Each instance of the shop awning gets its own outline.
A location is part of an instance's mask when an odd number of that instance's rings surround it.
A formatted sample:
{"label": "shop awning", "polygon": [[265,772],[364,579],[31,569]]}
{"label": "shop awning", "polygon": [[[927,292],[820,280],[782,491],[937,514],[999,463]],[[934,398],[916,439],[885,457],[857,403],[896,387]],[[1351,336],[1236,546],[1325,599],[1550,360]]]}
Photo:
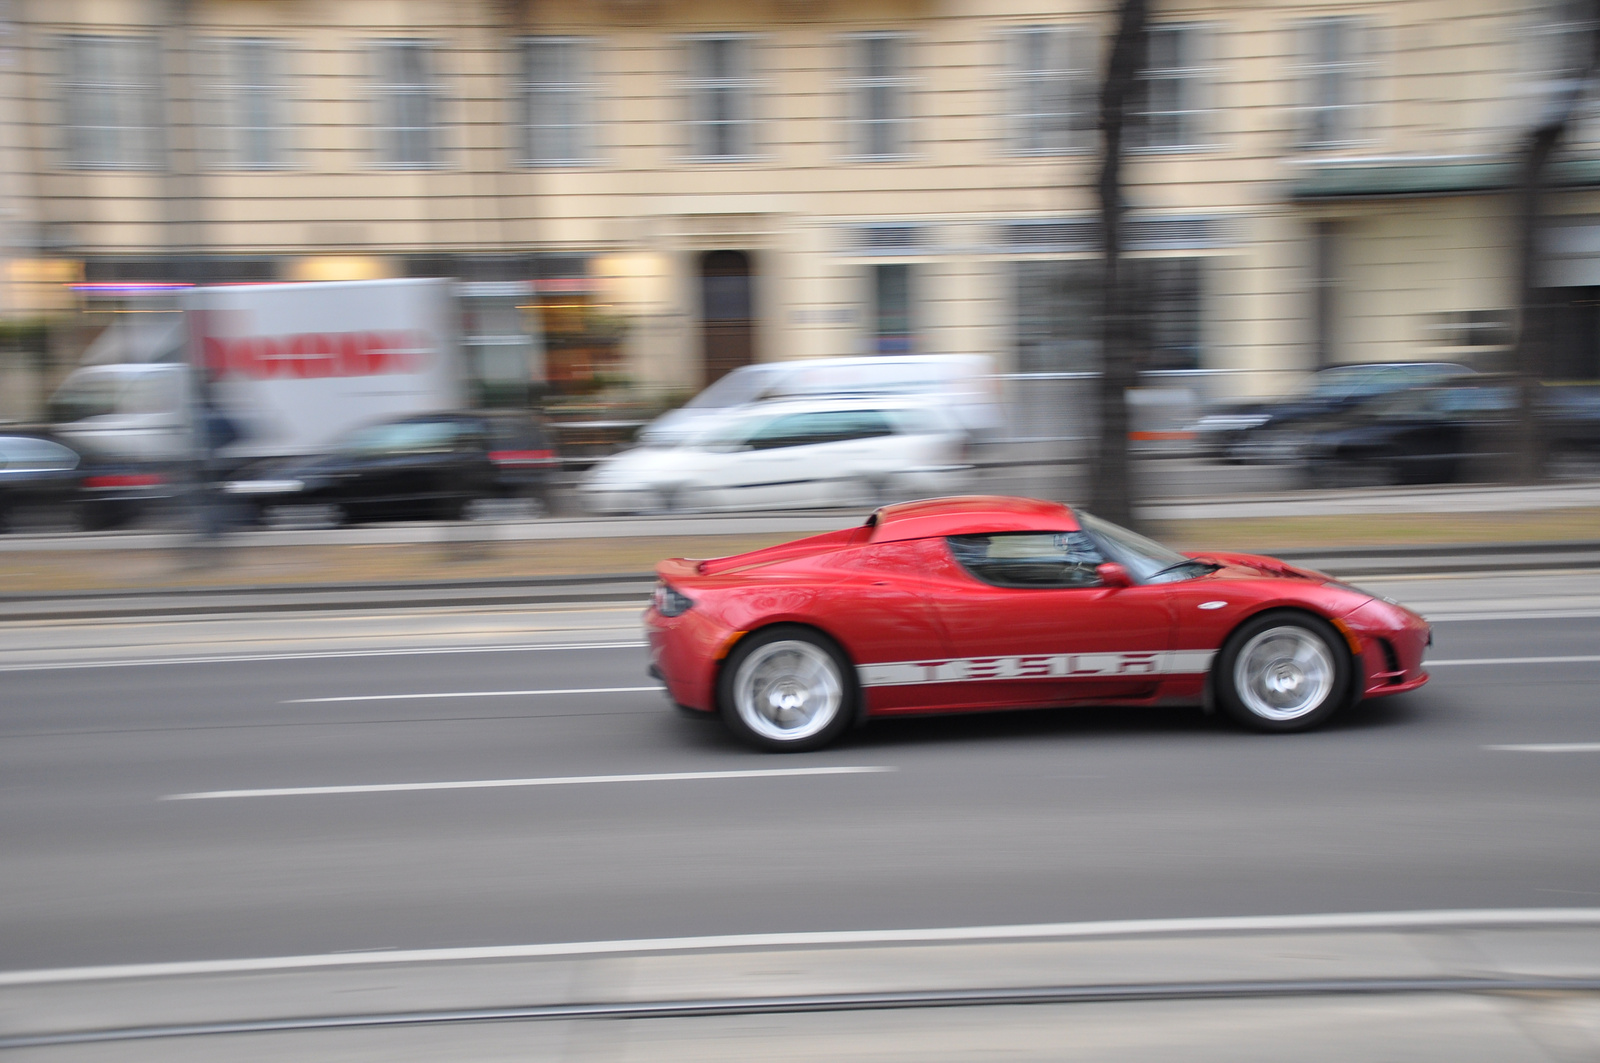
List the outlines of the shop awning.
{"label": "shop awning", "polygon": [[[1496,193],[1510,190],[1519,179],[1520,161],[1512,158],[1486,161],[1358,164],[1335,162],[1310,166],[1293,184],[1291,198],[1303,201],[1461,195]],[[1579,188],[1600,187],[1600,158],[1561,159],[1550,165],[1548,185],[1557,188]]]}

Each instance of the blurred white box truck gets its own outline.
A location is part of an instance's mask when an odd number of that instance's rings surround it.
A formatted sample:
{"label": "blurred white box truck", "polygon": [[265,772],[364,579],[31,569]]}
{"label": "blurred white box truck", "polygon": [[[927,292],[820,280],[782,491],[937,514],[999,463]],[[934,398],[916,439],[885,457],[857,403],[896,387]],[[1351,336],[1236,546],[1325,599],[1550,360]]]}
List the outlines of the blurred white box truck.
{"label": "blurred white box truck", "polygon": [[[315,452],[353,427],[376,420],[461,406],[464,397],[453,282],[433,279],[392,280],[199,287],[183,293],[186,361],[84,366],[68,376],[51,401],[51,418],[60,436],[104,453],[135,460],[174,461],[195,455],[201,401],[209,401],[237,436],[220,450],[228,462]],[[212,382],[204,396],[197,368]]]}

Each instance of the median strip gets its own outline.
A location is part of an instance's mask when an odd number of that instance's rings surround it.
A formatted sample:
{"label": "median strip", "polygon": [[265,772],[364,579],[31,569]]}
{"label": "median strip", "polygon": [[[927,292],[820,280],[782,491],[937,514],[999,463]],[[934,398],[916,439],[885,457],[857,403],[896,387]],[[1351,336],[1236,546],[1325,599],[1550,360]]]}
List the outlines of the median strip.
{"label": "median strip", "polygon": [[443,790],[582,785],[614,783],[671,782],[776,777],[862,774],[894,772],[897,768],[886,766],[830,766],[824,767],[761,769],[665,773],[450,781],[277,788],[197,792],[166,795],[161,800],[199,800]]}
{"label": "median strip", "polygon": [[642,647],[648,644],[642,640],[623,641],[478,645],[462,646],[432,646],[285,652],[279,653],[243,653],[137,658],[110,658],[10,663],[0,663],[0,672],[37,671],[228,663],[245,663],[406,656],[601,650]]}
{"label": "median strip", "polygon": [[590,688],[538,689],[491,691],[470,691],[384,694],[318,697],[285,700],[280,704],[302,704],[464,698],[510,697],[544,695],[577,695],[646,692],[658,692],[663,689],[658,683],[645,686]]}

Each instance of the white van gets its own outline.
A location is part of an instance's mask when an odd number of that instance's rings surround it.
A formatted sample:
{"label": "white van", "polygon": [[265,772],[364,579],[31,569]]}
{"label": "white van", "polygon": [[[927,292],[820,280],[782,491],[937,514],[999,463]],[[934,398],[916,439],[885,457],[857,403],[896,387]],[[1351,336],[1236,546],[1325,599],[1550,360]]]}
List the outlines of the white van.
{"label": "white van", "polygon": [[697,433],[703,425],[722,419],[730,409],[778,399],[862,396],[924,397],[946,408],[972,438],[984,438],[1001,424],[1000,410],[992,379],[992,362],[983,355],[897,355],[893,356],[816,359],[755,364],[735,369],[677,410],[668,412],[640,430],[639,442],[651,446],[672,446]]}

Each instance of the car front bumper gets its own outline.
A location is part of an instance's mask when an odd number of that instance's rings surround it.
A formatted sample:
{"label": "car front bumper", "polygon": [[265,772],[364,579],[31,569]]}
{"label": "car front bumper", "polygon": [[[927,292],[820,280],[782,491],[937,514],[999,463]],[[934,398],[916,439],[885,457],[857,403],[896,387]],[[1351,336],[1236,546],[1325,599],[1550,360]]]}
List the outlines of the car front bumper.
{"label": "car front bumper", "polygon": [[1421,617],[1400,605],[1374,598],[1344,617],[1340,623],[1360,642],[1361,650],[1358,662],[1363,672],[1363,697],[1370,698],[1390,695],[1416,689],[1426,683],[1429,677],[1424,667],[1424,657],[1431,640],[1431,628]]}

